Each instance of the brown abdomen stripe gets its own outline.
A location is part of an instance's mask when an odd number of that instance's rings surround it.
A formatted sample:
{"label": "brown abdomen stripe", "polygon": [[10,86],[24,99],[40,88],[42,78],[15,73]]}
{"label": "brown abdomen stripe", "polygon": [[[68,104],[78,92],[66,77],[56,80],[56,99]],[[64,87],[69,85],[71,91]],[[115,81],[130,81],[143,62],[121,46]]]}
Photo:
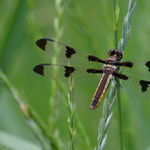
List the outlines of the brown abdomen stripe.
{"label": "brown abdomen stripe", "polygon": [[103,75],[99,83],[94,95],[92,99],[92,101],[90,105],[90,109],[92,110],[96,108],[96,106],[97,108],[100,102],[107,90],[111,79],[112,78],[112,74],[106,73],[104,74]]}

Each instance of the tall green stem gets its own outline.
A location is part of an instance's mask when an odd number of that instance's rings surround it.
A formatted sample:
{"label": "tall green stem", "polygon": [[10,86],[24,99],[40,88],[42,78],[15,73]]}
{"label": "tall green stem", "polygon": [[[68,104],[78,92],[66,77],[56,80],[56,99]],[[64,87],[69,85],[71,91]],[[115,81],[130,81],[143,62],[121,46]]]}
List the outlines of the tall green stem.
{"label": "tall green stem", "polygon": [[68,101],[68,105],[69,105],[68,109],[69,107],[68,111],[70,115],[69,115],[68,119],[68,123],[70,135],[70,140],[69,145],[70,143],[70,148],[71,150],[75,150],[75,142],[76,132],[74,123],[75,119],[75,107],[74,102],[73,87],[73,81],[71,76],[69,79],[69,88]]}
{"label": "tall green stem", "polygon": [[[121,115],[122,117],[121,112],[121,103],[120,88],[120,83],[118,79],[117,81],[117,94],[118,106],[119,120],[119,128],[120,142],[120,150],[123,150],[123,145],[122,130],[122,122]],[[118,49],[118,33],[117,29],[118,31],[118,27],[117,24],[118,26],[119,11],[118,0],[114,0],[114,45],[115,49]]]}
{"label": "tall green stem", "polygon": [[114,28],[113,26],[114,34],[114,46],[116,50],[118,47],[118,36],[117,33],[118,35],[117,31],[117,27],[118,23],[119,13],[118,0],[114,0]]}

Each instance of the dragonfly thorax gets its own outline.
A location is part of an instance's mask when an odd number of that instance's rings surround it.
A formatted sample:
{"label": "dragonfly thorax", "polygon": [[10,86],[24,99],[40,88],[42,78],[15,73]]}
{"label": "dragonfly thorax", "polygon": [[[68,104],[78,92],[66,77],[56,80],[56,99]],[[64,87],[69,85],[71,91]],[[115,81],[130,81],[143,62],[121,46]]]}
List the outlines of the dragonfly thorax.
{"label": "dragonfly thorax", "polygon": [[117,67],[114,65],[109,64],[105,64],[103,67],[103,68],[104,73],[111,73],[115,71],[116,71]]}

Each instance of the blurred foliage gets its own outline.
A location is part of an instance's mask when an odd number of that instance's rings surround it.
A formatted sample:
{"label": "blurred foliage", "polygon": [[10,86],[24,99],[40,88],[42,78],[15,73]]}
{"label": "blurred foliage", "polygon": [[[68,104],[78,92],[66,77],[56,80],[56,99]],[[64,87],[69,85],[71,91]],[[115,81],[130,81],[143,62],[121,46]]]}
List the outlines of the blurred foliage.
{"label": "blurred foliage", "polygon": [[[54,19],[57,14],[54,0],[0,0],[0,16],[1,20],[0,25],[0,68],[5,74],[13,86],[17,88],[23,97],[25,97],[25,102],[32,106],[32,107],[37,113],[42,121],[49,127],[49,119],[50,115],[49,98],[51,94],[51,81],[38,76],[32,70],[33,66],[45,62],[46,57],[35,44],[36,40],[43,37],[56,38],[56,33],[54,27]],[[106,58],[109,49],[114,48],[113,33],[113,1],[109,0],[102,1],[98,0],[94,1],[86,0],[65,0],[62,4],[64,10],[62,18],[63,35],[61,41],[71,46],[91,53],[99,56],[102,58]],[[138,93],[133,94],[131,90],[134,90],[136,85],[132,85],[131,89],[127,86],[126,92],[122,92],[121,96],[123,135],[123,144],[125,149],[130,150],[134,150],[148,149],[150,146],[149,142],[150,136],[150,108],[150,98],[138,99]],[[144,1],[137,1],[137,3],[131,26],[131,34],[130,39],[124,54],[124,60],[150,60],[150,44],[149,40],[150,32],[150,15],[149,11],[150,1],[146,0]],[[36,140],[26,123],[24,118],[12,96],[1,83],[0,90],[0,127],[1,131],[5,132],[30,142],[37,144]],[[102,109],[103,101],[97,110],[91,111],[89,109],[90,101],[98,83],[90,82],[89,80],[89,86],[81,86],[75,87],[75,96],[76,112],[82,124],[82,127],[88,136],[92,149],[97,143],[98,126],[102,113]],[[62,95],[58,97],[57,103],[58,111],[56,128],[59,129],[59,135],[65,148],[63,149],[68,149],[68,144],[69,134],[67,122],[68,114],[63,99]],[[105,150],[106,149],[118,150],[120,146],[119,139],[117,101],[116,101],[113,109],[114,115],[109,130],[108,138]],[[121,36],[122,26],[124,17],[126,14],[128,6],[128,0],[123,0],[119,2],[120,12],[118,27],[118,40]],[[77,132],[76,143],[76,149],[80,150],[85,148],[88,145],[84,141],[82,136]],[[135,74],[143,77],[144,74],[138,67],[137,72],[132,72]],[[128,95],[128,90],[132,94]]]}

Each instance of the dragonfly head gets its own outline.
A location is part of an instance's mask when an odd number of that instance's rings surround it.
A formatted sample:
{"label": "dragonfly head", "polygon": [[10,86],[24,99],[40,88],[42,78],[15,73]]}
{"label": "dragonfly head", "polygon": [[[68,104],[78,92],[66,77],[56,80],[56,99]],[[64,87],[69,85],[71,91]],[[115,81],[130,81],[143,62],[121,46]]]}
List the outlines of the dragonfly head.
{"label": "dragonfly head", "polygon": [[118,49],[111,49],[108,53],[108,55],[113,57],[117,57],[117,59],[115,60],[120,61],[122,59],[123,55],[123,53]]}

